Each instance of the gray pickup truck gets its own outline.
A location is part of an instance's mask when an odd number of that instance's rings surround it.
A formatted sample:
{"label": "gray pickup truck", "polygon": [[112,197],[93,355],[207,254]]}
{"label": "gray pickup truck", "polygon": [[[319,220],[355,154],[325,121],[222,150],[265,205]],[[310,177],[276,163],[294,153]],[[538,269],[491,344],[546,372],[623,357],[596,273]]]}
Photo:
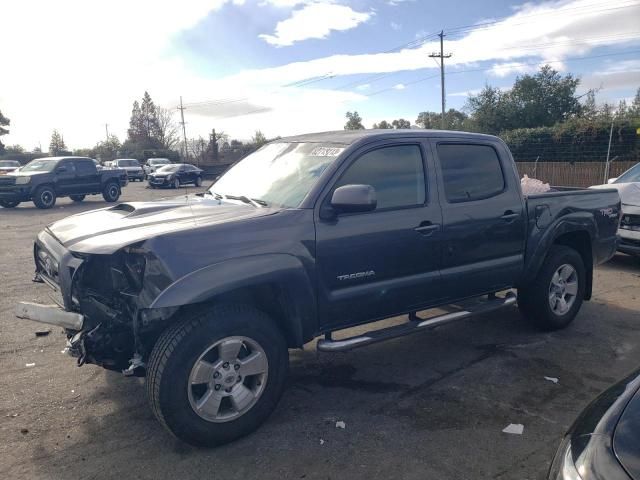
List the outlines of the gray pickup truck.
{"label": "gray pickup truck", "polygon": [[[128,203],[72,216],[48,226],[38,236],[34,245],[35,279],[54,290],[58,305],[51,306],[22,302],[17,307],[17,317],[63,326],[67,333],[69,351],[80,364],[92,363],[130,375],[146,375],[148,400],[158,420],[178,438],[196,445],[219,445],[249,433],[267,419],[283,393],[288,367],[288,348],[299,348],[322,334],[316,348],[324,352],[342,351],[431,328],[517,303],[524,316],[545,331],[566,327],[591,296],[594,266],[609,259],[616,250],[621,207],[617,190],[560,189],[524,198],[514,160],[505,144],[497,137],[448,131],[400,130],[320,133],[280,139],[261,148],[232,167],[204,193],[165,201]],[[333,338],[334,331],[407,313],[407,322],[348,338]],[[455,303],[449,313],[425,318],[415,312]]]}

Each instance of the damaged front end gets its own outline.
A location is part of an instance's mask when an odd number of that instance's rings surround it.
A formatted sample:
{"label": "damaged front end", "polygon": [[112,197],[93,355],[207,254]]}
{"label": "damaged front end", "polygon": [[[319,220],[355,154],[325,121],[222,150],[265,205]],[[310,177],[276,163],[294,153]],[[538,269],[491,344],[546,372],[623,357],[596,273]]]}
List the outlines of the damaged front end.
{"label": "damaged front end", "polygon": [[52,290],[52,297],[56,305],[37,305],[24,302],[18,305],[17,317],[63,326],[67,335],[68,353],[77,359],[78,365],[92,363],[111,370],[123,371],[126,375],[143,375],[145,362],[158,335],[166,326],[177,308],[147,309],[153,298],[171,283],[169,276],[161,263],[153,254],[144,249],[142,243],[125,247],[112,254],[81,254],[68,251],[48,230],[40,233],[34,246],[34,256],[36,267],[35,281],[47,284]]}

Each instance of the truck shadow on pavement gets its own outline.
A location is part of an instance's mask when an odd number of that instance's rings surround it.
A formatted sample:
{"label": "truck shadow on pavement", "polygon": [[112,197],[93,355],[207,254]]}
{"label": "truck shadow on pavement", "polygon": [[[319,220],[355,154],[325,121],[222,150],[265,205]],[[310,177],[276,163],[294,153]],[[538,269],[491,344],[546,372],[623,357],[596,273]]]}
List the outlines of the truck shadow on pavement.
{"label": "truck shadow on pavement", "polygon": [[[61,435],[55,446],[49,440],[36,442],[32,460],[46,477],[53,478],[313,478],[396,478],[400,468],[410,478],[514,478],[542,478],[563,432],[592,398],[640,364],[640,329],[631,330],[627,326],[640,323],[638,311],[593,302],[587,303],[574,323],[562,332],[542,333],[529,326],[514,307],[463,322],[341,354],[319,354],[311,343],[302,351],[290,351],[291,365],[289,384],[275,413],[255,434],[215,449],[195,449],[172,438],[156,421],[146,403],[143,381],[106,371],[89,380],[92,393],[77,403],[75,414],[84,417],[79,428]],[[525,424],[524,436],[505,435],[501,430],[512,422]],[[340,420],[346,423],[344,429],[335,427]]]}

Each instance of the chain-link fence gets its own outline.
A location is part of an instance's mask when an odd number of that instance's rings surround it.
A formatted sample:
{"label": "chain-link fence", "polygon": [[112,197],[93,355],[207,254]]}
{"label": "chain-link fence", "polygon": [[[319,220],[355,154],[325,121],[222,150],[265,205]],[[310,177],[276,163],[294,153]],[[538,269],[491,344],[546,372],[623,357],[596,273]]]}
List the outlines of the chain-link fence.
{"label": "chain-link fence", "polygon": [[637,163],[633,161],[628,162],[615,162],[611,163],[608,175],[605,174],[606,162],[576,162],[572,163],[566,162],[518,162],[516,163],[520,176],[527,175],[532,178],[538,179],[555,186],[586,187],[606,183],[606,177],[611,178],[616,177]]}

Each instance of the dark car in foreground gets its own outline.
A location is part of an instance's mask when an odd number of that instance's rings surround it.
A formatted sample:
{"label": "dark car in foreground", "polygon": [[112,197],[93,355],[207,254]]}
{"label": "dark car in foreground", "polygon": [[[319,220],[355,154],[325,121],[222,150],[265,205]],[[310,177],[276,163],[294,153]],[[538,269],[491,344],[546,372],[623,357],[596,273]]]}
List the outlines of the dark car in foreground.
{"label": "dark car in foreground", "polygon": [[[52,224],[39,233],[34,248],[36,279],[54,289],[59,307],[20,302],[16,316],[65,327],[71,353],[81,364],[92,363],[130,375],[145,375],[149,402],[158,420],[178,438],[197,445],[216,445],[231,441],[257,428],[273,411],[285,387],[288,368],[288,348],[298,348],[323,334],[316,347],[323,352],[338,352],[421,331],[514,304],[517,300],[524,315],[542,330],[564,329],[576,317],[583,301],[591,298],[594,265],[609,260],[616,250],[621,201],[616,190],[565,189],[524,197],[514,161],[505,143],[494,136],[431,130],[368,131],[311,134],[276,140],[231,166],[207,191],[164,201],[129,203],[73,216]],[[335,331],[409,313],[406,323],[349,337],[333,338]],[[423,320],[414,312],[451,304],[452,311]]]}
{"label": "dark car in foreground", "polygon": [[548,480],[640,480],[640,369],[603,393],[584,410],[567,433],[560,445],[548,474]]}
{"label": "dark car in foreground", "polygon": [[169,164],[158,168],[147,176],[148,184],[151,188],[159,188],[163,187],[178,188],[183,185],[191,184],[200,187],[203,182],[203,170],[189,164]]}
{"label": "dark car in foreground", "polygon": [[116,202],[121,194],[121,187],[127,184],[127,174],[122,170],[98,170],[93,159],[82,157],[47,157],[33,160],[19,170],[5,175],[0,176],[0,206],[7,208],[14,208],[22,202],[31,201],[39,208],[44,209],[52,208],[55,204],[57,198],[68,196],[74,201],[80,202],[88,195],[101,194],[106,202]]}

